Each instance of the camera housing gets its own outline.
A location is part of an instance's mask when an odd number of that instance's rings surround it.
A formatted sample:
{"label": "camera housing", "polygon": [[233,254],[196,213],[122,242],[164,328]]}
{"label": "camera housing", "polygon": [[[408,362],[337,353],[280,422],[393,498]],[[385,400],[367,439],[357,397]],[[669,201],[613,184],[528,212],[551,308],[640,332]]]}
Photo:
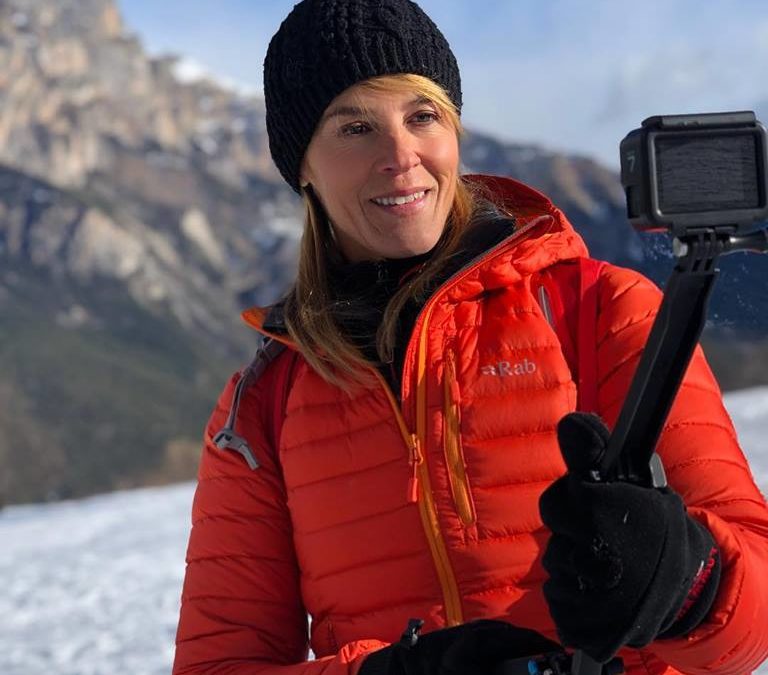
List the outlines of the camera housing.
{"label": "camera housing", "polygon": [[621,179],[626,195],[629,221],[639,231],[669,231],[676,237],[685,236],[689,230],[703,228],[730,228],[735,232],[743,232],[753,223],[768,219],[768,133],[752,111],[735,112],[656,116],[643,120],[641,128],[629,133],[620,144]]}

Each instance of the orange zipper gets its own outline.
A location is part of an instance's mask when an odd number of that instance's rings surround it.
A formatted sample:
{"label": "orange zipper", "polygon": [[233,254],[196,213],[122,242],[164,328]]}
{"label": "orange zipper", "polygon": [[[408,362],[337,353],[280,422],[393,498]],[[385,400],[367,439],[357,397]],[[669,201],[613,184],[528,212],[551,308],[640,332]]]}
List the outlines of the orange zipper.
{"label": "orange zipper", "polygon": [[423,452],[423,434],[413,434],[409,431],[401,410],[388,384],[377,370],[373,369],[387,395],[396,418],[405,443],[409,451],[409,462],[413,471],[408,488],[408,501],[418,503],[421,519],[442,589],[446,611],[446,621],[448,626],[463,624],[463,618],[458,587],[439,525],[437,511],[432,494],[426,458]]}
{"label": "orange zipper", "polygon": [[456,509],[462,522],[465,527],[474,524],[476,516],[466,473],[466,466],[461,445],[460,424],[460,393],[456,376],[454,354],[449,349],[446,354],[444,380],[444,449],[452,495]]}
{"label": "orange zipper", "polygon": [[[426,461],[422,465],[421,475],[424,485],[425,498],[422,502],[425,506],[427,519],[428,531],[433,542],[433,553],[443,587],[446,610],[447,626],[463,624],[463,615],[458,585],[453,571],[439,524],[436,507],[432,495]],[[417,365],[416,418],[416,436],[422,449],[426,446],[427,425],[426,420],[427,413],[426,396],[427,380],[426,376],[427,364],[427,339],[429,320],[436,303],[431,303],[423,319],[419,336]]]}

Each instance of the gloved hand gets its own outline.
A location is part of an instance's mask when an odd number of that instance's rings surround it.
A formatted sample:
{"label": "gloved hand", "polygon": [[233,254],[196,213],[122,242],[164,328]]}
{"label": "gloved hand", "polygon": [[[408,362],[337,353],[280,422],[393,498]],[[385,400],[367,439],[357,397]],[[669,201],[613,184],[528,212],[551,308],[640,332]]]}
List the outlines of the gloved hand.
{"label": "gloved hand", "polygon": [[413,646],[404,640],[372,653],[364,660],[358,675],[479,675],[492,672],[493,667],[505,660],[561,650],[560,646],[532,630],[517,627],[502,621],[481,620],[420,635]]}
{"label": "gloved hand", "polygon": [[563,644],[582,650],[598,661],[606,661],[623,646],[641,647],[658,638],[677,637],[690,631],[704,619],[713,601],[719,581],[720,569],[718,550],[708,529],[688,516],[681,498],[670,488],[651,488],[620,481],[590,482],[587,471],[595,467],[608,446],[609,432],[598,416],[574,412],[564,417],[558,425],[558,440],[569,472],[550,486],[539,499],[542,519],[552,532],[542,563],[549,575],[543,590]]}

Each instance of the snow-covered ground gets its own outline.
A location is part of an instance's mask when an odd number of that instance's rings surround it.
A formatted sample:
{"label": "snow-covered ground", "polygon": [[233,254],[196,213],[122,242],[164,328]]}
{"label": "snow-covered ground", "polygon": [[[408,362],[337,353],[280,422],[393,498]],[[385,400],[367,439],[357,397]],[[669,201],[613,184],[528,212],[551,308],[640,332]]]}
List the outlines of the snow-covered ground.
{"label": "snow-covered ground", "polygon": [[0,513],[0,669],[1,675],[166,675],[170,672],[194,485],[186,484],[166,488],[126,491],[78,501],[8,508]]}
{"label": "snow-covered ground", "polygon": [[[117,493],[79,501],[7,508],[0,514],[0,675],[165,675],[170,672],[193,486],[185,485]],[[768,495],[768,387],[728,395],[727,402],[760,487]],[[768,675],[768,664],[757,672]]]}

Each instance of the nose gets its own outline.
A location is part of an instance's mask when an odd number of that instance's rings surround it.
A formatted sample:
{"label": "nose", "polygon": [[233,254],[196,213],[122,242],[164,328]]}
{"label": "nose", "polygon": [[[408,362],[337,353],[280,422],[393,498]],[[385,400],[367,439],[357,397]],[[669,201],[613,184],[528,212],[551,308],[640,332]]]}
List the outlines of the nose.
{"label": "nose", "polygon": [[405,173],[421,163],[417,140],[404,129],[381,134],[379,169],[382,173],[393,174]]}

